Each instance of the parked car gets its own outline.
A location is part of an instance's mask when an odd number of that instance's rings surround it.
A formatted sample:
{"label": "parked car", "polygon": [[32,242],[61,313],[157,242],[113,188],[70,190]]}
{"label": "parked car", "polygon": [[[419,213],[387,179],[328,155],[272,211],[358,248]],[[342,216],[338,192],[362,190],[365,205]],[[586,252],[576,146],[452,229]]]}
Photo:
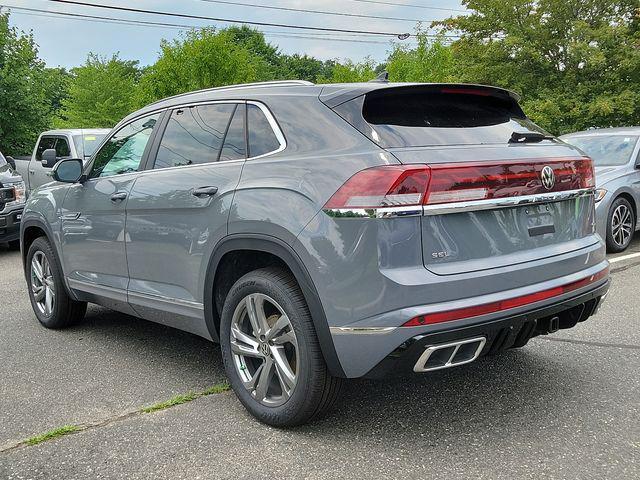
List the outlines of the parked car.
{"label": "parked car", "polygon": [[579,148],[593,159],[596,173],[596,215],[597,231],[606,241],[608,251],[616,253],[626,250],[639,226],[637,221],[640,202],[640,127],[626,127],[591,130],[564,135],[560,139]]}
{"label": "parked car", "polygon": [[22,246],[29,295],[37,318],[47,328],[62,328],[84,317],[87,301],[181,329],[221,343],[222,357],[231,386],[244,406],[259,420],[279,427],[299,424],[319,416],[339,397],[343,379],[432,371],[470,363],[480,356],[524,346],[532,337],[575,326],[593,314],[608,288],[609,272],[603,240],[594,233],[593,162],[575,148],[551,138],[526,117],[512,92],[487,86],[371,83],[326,85],[289,81],[211,89],[180,95],[151,104],[120,121],[86,167],[77,159],[61,160],[52,171],[57,183],[40,188],[28,200],[22,227]]}
{"label": "parked car", "polygon": [[39,137],[31,157],[27,159],[15,158],[15,169],[21,174],[27,186],[27,191],[30,192],[43,184],[51,182],[51,169],[59,160],[69,158],[79,158],[87,162],[108,132],[108,129],[70,129],[66,130],[51,130],[42,133]]}
{"label": "parked car", "polygon": [[22,179],[14,169],[11,162],[13,158],[9,157],[9,162],[0,151],[0,243],[7,243],[13,248],[19,247],[20,227],[26,196],[25,185]]}

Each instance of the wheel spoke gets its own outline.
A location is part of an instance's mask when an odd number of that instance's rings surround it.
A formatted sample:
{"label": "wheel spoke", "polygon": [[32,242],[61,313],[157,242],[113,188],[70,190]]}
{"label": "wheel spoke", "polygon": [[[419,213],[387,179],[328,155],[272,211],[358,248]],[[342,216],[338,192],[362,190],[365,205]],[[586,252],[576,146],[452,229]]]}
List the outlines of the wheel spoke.
{"label": "wheel spoke", "polygon": [[269,328],[264,310],[264,300],[261,295],[254,294],[248,296],[246,299],[246,305],[247,313],[255,335],[262,335],[266,333]]}
{"label": "wheel spoke", "polygon": [[276,369],[276,373],[282,387],[283,393],[288,397],[296,382],[295,374],[291,369],[286,357],[283,346],[276,348],[272,348],[274,362]]}
{"label": "wheel spoke", "polygon": [[297,340],[292,330],[288,330],[290,331],[285,332],[280,335],[273,338],[271,342],[275,345],[283,345],[287,343],[290,343],[297,347]]}
{"label": "wheel spoke", "polygon": [[51,313],[53,309],[53,296],[52,291],[50,287],[45,287],[45,312],[47,315],[51,314]]}
{"label": "wheel spoke", "polygon": [[259,377],[255,386],[255,395],[258,400],[262,401],[266,399],[268,389],[273,373],[273,360],[270,358],[266,358],[259,373]]}
{"label": "wheel spoke", "polygon": [[265,336],[267,341],[272,340],[277,337],[279,333],[290,325],[290,322],[287,315],[281,315],[272,327],[266,332]]}
{"label": "wheel spoke", "polygon": [[36,302],[41,302],[43,299],[45,295],[45,287],[43,286],[33,286],[33,288],[34,298]]}
{"label": "wheel spoke", "polygon": [[38,262],[37,257],[34,256],[33,260],[32,261],[32,271],[35,275],[38,280],[42,283],[44,283],[44,276],[42,267],[40,263]]}

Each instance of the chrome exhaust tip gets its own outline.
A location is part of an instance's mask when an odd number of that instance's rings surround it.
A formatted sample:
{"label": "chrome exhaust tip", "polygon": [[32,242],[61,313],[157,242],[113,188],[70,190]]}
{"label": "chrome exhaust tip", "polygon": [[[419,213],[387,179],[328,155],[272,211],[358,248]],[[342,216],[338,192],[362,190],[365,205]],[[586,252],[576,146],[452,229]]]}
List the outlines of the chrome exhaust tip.
{"label": "chrome exhaust tip", "polygon": [[469,363],[477,359],[486,343],[486,337],[477,337],[444,344],[435,345],[427,347],[414,366],[413,370],[417,373],[425,372],[448,368]]}

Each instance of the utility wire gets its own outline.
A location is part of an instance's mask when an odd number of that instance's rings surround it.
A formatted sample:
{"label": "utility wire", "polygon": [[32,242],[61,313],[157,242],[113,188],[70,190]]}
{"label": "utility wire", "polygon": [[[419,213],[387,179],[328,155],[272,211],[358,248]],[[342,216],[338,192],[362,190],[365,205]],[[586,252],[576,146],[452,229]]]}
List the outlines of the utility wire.
{"label": "utility wire", "polygon": [[273,10],[325,15],[363,18],[378,19],[396,21],[401,21],[414,23],[425,22],[423,23],[438,21],[434,19],[426,19],[422,20],[403,17],[394,17],[352,13],[338,12],[333,12],[321,10],[303,9],[299,8],[287,7],[250,3],[245,3],[233,1],[221,0],[197,0],[203,2],[239,6],[267,9]]}
{"label": "utility wire", "polygon": [[47,0],[51,2],[72,5],[77,5],[105,9],[120,11],[176,17],[220,22],[262,26],[267,26],[305,30],[347,33],[353,33],[367,35],[380,35],[396,37],[403,40],[412,36],[408,33],[400,33],[346,29],[323,27],[318,27],[254,21],[221,18],[187,14],[150,10],[119,6],[109,5],[102,5],[93,3],[70,0]]}
{"label": "utility wire", "polygon": [[424,9],[437,10],[446,11],[467,13],[466,10],[441,7],[436,7],[414,4],[394,3],[394,2],[375,0],[348,0],[350,1],[364,3],[377,4],[393,6],[398,7],[406,7]]}
{"label": "utility wire", "polygon": [[[0,8],[9,8],[13,10],[19,10],[16,14],[49,18],[55,18],[66,17],[71,20],[77,20],[89,22],[112,24],[119,24],[127,26],[137,26],[169,28],[179,29],[204,28],[203,26],[146,21],[141,20],[127,19],[62,12],[6,5],[0,5]],[[352,42],[370,44],[376,44],[389,45],[388,41],[365,40],[350,38],[360,36],[353,34],[314,33],[300,34],[292,34],[291,32],[277,31],[262,31],[260,32],[269,37],[319,40],[323,41]],[[331,34],[332,38],[325,38]]]}

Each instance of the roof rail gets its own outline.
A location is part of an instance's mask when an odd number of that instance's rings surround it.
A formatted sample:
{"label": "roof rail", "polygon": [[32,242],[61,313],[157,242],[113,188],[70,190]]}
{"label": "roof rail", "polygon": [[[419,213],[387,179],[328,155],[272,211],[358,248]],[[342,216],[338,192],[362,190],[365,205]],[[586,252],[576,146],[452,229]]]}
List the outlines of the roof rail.
{"label": "roof rail", "polygon": [[215,91],[233,90],[247,88],[277,86],[300,85],[304,85],[309,86],[314,85],[313,83],[305,80],[282,80],[280,81],[269,81],[249,83],[210,88],[187,92],[164,98],[150,104],[148,106],[157,104],[166,100],[178,98],[196,93],[201,93]]}

